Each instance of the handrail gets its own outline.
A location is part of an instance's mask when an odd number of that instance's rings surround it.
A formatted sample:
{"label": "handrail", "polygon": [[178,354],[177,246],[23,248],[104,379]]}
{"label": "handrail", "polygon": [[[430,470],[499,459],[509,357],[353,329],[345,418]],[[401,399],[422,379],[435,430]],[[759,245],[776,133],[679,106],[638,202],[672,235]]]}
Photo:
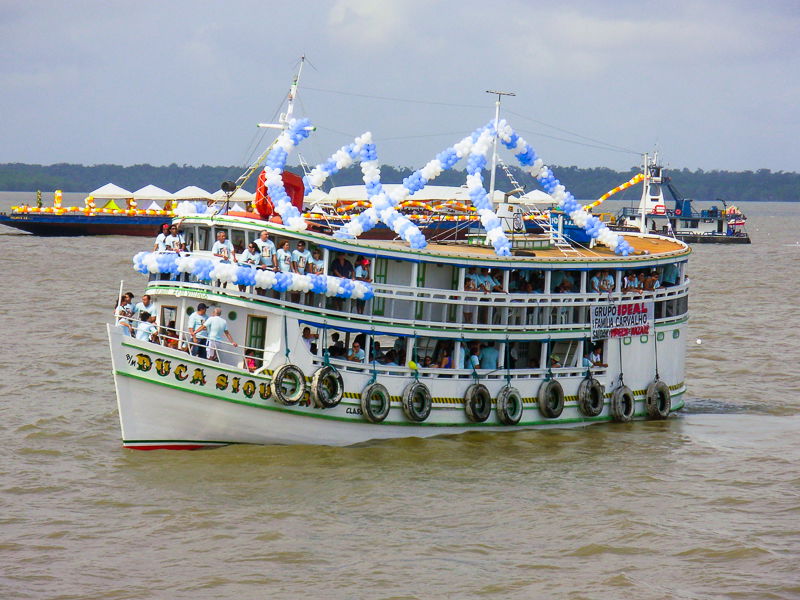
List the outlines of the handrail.
{"label": "handrail", "polygon": [[[178,340],[178,346],[177,350],[181,351],[190,352],[192,347],[204,347],[204,344],[198,344],[192,341],[192,334],[187,330],[183,330],[176,328],[172,329],[176,334],[177,337],[167,336],[161,333],[166,327],[157,325],[158,328],[157,335],[160,341],[156,343],[151,340],[138,340],[159,345],[166,346],[165,340],[169,338]],[[225,340],[214,340],[223,346],[216,349],[218,353],[224,354],[244,360],[246,350],[251,350],[256,353],[264,352],[263,348],[259,348],[242,345],[235,347],[229,342]],[[135,338],[138,324],[144,322],[132,316],[122,316],[114,314],[115,321],[122,319],[127,320],[131,325],[131,337]]]}

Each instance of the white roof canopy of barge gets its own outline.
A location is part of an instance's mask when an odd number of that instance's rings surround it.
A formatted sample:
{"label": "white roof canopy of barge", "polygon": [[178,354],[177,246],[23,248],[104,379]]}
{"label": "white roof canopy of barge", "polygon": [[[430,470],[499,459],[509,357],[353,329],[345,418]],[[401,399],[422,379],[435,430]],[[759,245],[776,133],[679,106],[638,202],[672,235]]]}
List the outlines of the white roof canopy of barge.
{"label": "white roof canopy of barge", "polygon": [[[231,201],[249,202],[253,200],[256,195],[241,188],[238,188],[230,198]],[[218,201],[223,201],[227,199],[225,192],[221,190],[219,190],[213,194],[212,198]]]}
{"label": "white roof canopy of barge", "polygon": [[[457,200],[463,202],[470,202],[469,190],[465,187],[429,185],[410,196],[406,200],[424,201],[437,200]],[[369,200],[365,185],[335,186],[328,193],[328,198],[333,201],[364,201]],[[495,202],[504,201],[505,193],[500,190],[495,190],[493,200]],[[397,184],[382,184],[382,188],[388,193],[401,186]]]}
{"label": "white roof canopy of barge", "polygon": [[163,189],[151,184],[141,188],[133,193],[133,198],[136,200],[170,200],[174,198],[174,195]]}
{"label": "white roof canopy of barge", "polygon": [[173,194],[173,198],[177,200],[207,200],[214,199],[214,196],[209,192],[196,186],[186,186]]}
{"label": "white roof canopy of barge", "polygon": [[133,193],[112,183],[108,183],[88,194],[94,198],[107,199],[125,199],[133,197]]}

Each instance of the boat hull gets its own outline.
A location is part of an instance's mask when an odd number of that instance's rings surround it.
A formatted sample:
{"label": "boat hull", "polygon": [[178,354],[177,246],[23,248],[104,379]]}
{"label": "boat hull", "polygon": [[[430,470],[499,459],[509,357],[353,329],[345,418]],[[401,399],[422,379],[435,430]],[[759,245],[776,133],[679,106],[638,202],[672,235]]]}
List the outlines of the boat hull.
{"label": "boat hull", "polygon": [[160,224],[170,220],[167,216],[157,216],[98,215],[94,216],[71,214],[61,215],[0,213],[0,224],[41,236],[63,236],[110,235],[145,236],[152,237],[156,234]]}
{"label": "boat hull", "polygon": [[[430,417],[424,423],[413,423],[406,418],[399,400],[394,396],[389,414],[383,423],[372,423],[363,418],[358,394],[369,376],[345,382],[345,397],[338,406],[328,409],[313,408],[307,400],[293,406],[284,406],[269,395],[270,374],[256,375],[237,368],[191,357],[185,353],[134,340],[122,334],[117,328],[108,327],[123,446],[132,449],[199,449],[231,444],[305,444],[343,446],[383,439],[461,434],[470,431],[507,431],[528,429],[577,427],[610,420],[610,393],[606,392],[606,403],[599,417],[586,417],[579,412],[573,389],[565,388],[567,399],[563,413],[556,419],[547,419],[537,409],[534,392],[521,388],[525,405],[519,425],[507,426],[499,421],[494,410],[484,423],[474,423],[467,420],[462,399],[435,397]],[[672,412],[682,407],[685,388],[682,381],[672,387]],[[644,390],[636,390],[635,419],[645,419]]]}

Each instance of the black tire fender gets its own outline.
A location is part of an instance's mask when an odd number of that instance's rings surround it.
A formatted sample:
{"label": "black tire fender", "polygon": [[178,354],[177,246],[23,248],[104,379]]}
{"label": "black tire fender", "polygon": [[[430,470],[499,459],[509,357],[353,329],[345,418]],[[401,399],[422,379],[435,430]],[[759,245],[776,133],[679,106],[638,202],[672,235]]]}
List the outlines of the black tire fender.
{"label": "black tire fender", "polygon": [[605,403],[605,390],[602,384],[595,378],[589,376],[584,379],[579,386],[577,395],[579,411],[585,416],[590,417],[597,417],[602,413]]}
{"label": "black tire fender", "polygon": [[467,389],[464,396],[465,411],[469,420],[476,423],[486,421],[490,415],[491,411],[491,395],[488,389],[485,385],[478,383],[473,383]]}
{"label": "black tire fender", "polygon": [[343,378],[337,369],[329,365],[319,367],[312,377],[311,388],[312,399],[317,407],[322,408],[332,408],[338,405],[342,400],[344,393],[344,389]]}
{"label": "black tire fender", "polygon": [[281,366],[274,371],[272,380],[270,385],[273,397],[277,398],[283,405],[295,405],[301,400],[306,390],[304,373],[298,366],[288,363]]}
{"label": "black tire fender", "polygon": [[415,381],[407,385],[402,396],[402,402],[403,410],[407,418],[414,422],[422,422],[426,420],[430,414],[432,407],[432,398],[430,392],[425,384],[419,381]]}
{"label": "black tire fender", "polygon": [[648,416],[653,419],[664,419],[669,416],[671,408],[671,393],[668,385],[664,382],[660,380],[655,380],[647,386],[645,404]]}
{"label": "black tire fender", "polygon": [[360,400],[360,404],[363,416],[369,421],[373,423],[381,423],[388,415],[390,410],[391,398],[387,389],[384,385],[376,382],[365,387],[361,394]]}
{"label": "black tire fender", "polygon": [[633,418],[635,411],[635,398],[632,391],[626,386],[622,385],[612,392],[610,412],[612,419],[617,422],[624,423],[630,422]]}
{"label": "black tire fender", "polygon": [[496,410],[498,418],[504,425],[516,425],[520,422],[524,409],[522,397],[520,393],[516,388],[506,385],[501,389],[496,401]]}
{"label": "black tire fender", "polygon": [[537,399],[539,410],[544,417],[553,419],[559,417],[563,411],[564,405],[564,395],[563,388],[559,382],[555,379],[550,379],[542,382],[538,390]]}

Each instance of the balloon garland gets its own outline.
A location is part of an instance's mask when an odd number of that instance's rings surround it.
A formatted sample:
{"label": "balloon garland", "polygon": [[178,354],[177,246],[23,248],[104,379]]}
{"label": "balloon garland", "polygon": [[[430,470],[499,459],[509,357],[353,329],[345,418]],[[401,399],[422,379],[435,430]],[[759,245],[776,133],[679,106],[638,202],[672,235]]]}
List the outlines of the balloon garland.
{"label": "balloon garland", "polygon": [[288,128],[282,131],[266,159],[266,165],[264,169],[266,185],[275,210],[281,217],[283,224],[292,230],[301,231],[307,229],[307,224],[296,207],[292,204],[283,184],[282,175],[290,151],[304,139],[310,135],[312,129],[309,119],[290,119]]}
{"label": "balloon garland", "polygon": [[634,251],[633,247],[620,235],[613,232],[597,217],[588,213],[572,196],[537,155],[534,149],[520,136],[514,132],[513,128],[503,119],[498,123],[498,136],[504,146],[513,152],[521,166],[530,172],[540,183],[547,193],[551,195],[558,203],[558,207],[568,214],[574,223],[585,230],[592,237],[610,248],[616,253],[623,256],[627,256]]}
{"label": "balloon garland", "polygon": [[133,266],[136,271],[143,274],[164,274],[177,275],[183,273],[193,275],[197,280],[207,282],[214,280],[239,285],[254,286],[279,292],[309,292],[342,298],[369,300],[374,296],[373,287],[367,282],[317,274],[303,275],[295,273],[276,272],[258,269],[254,265],[232,263],[169,252],[139,252],[133,258]]}

